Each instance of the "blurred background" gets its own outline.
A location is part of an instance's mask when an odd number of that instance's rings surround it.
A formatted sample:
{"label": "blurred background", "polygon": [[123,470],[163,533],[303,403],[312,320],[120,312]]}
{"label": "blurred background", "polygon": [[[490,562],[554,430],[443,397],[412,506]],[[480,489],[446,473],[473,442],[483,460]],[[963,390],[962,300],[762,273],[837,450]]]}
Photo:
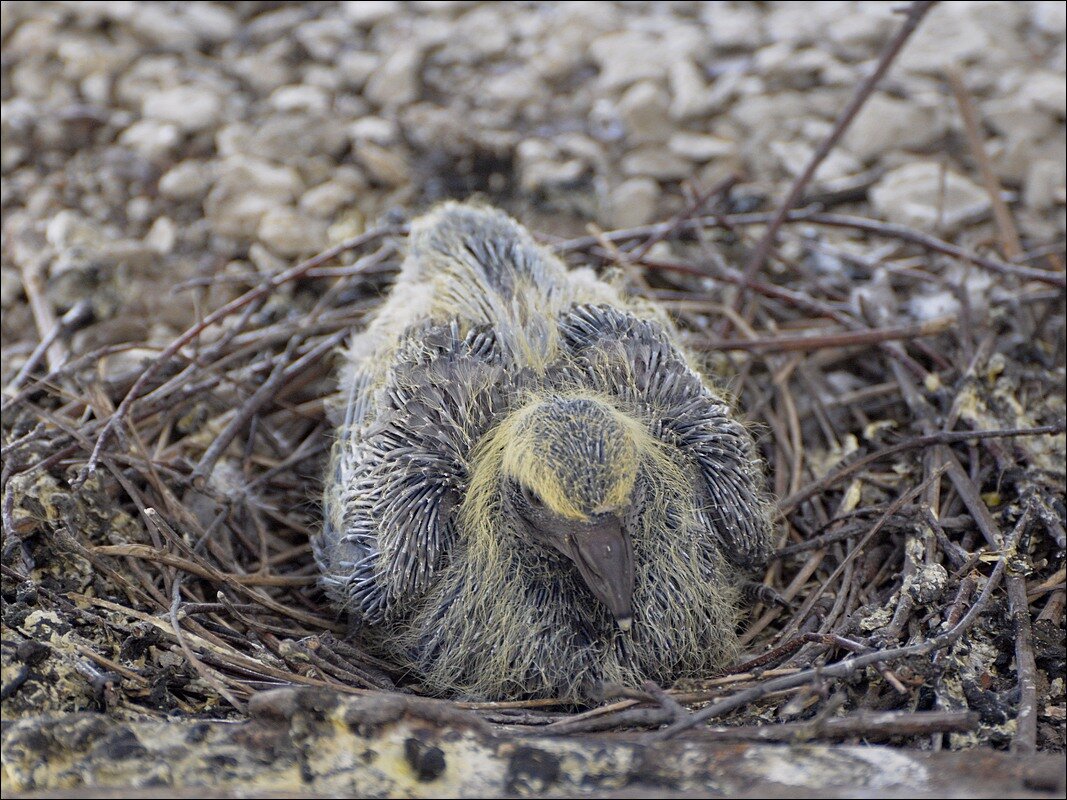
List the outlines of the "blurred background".
{"label": "blurred background", "polygon": [[[346,2],[336,3],[4,2],[2,9],[2,294],[5,370],[28,352],[45,309],[26,302],[25,281],[41,281],[55,314],[91,295],[96,322],[74,349],[132,339],[162,344],[188,323],[196,296],[161,290],[191,278],[273,271],[372,225],[392,209],[412,213],[439,199],[480,193],[542,232],[563,236],[583,232],[588,222],[609,230],[664,219],[684,206],[687,196],[737,175],[731,210],[772,208],[807,161],[901,19],[892,2],[756,3],[690,2]],[[933,9],[803,198],[922,228],[970,246],[991,241],[990,200],[969,150],[949,75],[956,69],[977,110],[988,154],[1026,242],[1062,242],[1064,231],[1065,8],[1063,2],[951,2]],[[842,231],[841,246],[872,256],[868,241]],[[200,301],[210,306],[230,295],[218,282]]]}

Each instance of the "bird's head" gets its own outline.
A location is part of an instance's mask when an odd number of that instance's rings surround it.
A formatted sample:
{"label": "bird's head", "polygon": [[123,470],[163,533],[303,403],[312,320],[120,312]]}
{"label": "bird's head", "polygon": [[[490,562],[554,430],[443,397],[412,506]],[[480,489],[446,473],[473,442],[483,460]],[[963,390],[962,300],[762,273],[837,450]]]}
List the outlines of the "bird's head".
{"label": "bird's head", "polygon": [[518,519],[518,527],[532,539],[561,553],[574,562],[591,593],[606,606],[624,632],[630,629],[633,611],[634,562],[632,541],[624,523],[637,479],[643,428],[633,419],[603,400],[589,397],[538,397],[513,414],[506,424],[507,431],[499,440],[501,500]]}

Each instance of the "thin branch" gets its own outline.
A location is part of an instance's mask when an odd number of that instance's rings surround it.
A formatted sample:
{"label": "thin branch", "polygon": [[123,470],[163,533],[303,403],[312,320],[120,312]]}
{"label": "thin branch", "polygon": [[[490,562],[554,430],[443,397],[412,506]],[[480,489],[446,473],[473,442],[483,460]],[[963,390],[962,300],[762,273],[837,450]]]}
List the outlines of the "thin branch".
{"label": "thin branch", "polygon": [[778,505],[778,513],[783,516],[788,514],[800,504],[868,465],[892,455],[914,449],[919,449],[940,444],[946,444],[988,438],[1006,438],[1022,436],[1057,435],[1067,430],[1067,424],[1062,424],[1028,428],[947,432],[940,432],[914,438],[880,450],[862,457],[783,499]]}
{"label": "thin branch", "polygon": [[[805,189],[814,176],[818,168],[841,139],[901,50],[926,15],[936,3],[930,0],[917,0],[908,8],[904,22],[901,27],[883,50],[873,71],[857,88],[853,96],[840,114],[831,131],[820,145],[803,171],[794,182],[790,190],[778,208],[745,267],[744,271],[745,277],[752,278],[761,270],[775,242],[778,232],[790,211],[797,205]],[[734,310],[739,310],[745,293],[741,292],[735,299]]]}
{"label": "thin branch", "polygon": [[1018,711],[1015,736],[1012,743],[1012,750],[1029,755],[1036,752],[1038,704],[1037,699],[1037,669],[1033,646],[1032,627],[1024,572],[1025,558],[1015,558],[1007,571],[1006,584],[1010,612],[1015,630],[1015,658],[1019,689]]}
{"label": "thin branch", "polygon": [[753,339],[697,340],[694,344],[699,349],[707,351],[745,351],[763,353],[776,353],[802,351],[870,345],[888,341],[912,339],[942,333],[955,323],[955,317],[945,317],[914,325],[871,329],[843,332],[809,334],[797,336],[763,337]]}
{"label": "thin branch", "polygon": [[946,76],[960,108],[969,147],[979,167],[980,173],[992,206],[994,217],[1000,237],[1002,254],[1008,259],[1017,260],[1024,254],[1018,232],[1006,203],[1002,196],[1002,190],[981,137],[981,130],[976,108],[959,70],[953,68],[946,71]]}
{"label": "thin branch", "polygon": [[933,638],[911,645],[884,650],[848,658],[832,665],[813,668],[788,676],[767,681],[711,705],[652,735],[657,740],[667,740],[688,729],[775,692],[794,688],[817,680],[848,677],[869,666],[911,657],[923,656],[950,647],[963,636],[983,612],[1002,577],[1008,561],[1014,554],[1022,526],[1016,526],[980,596],[964,617],[951,629]]}
{"label": "thin branch", "polygon": [[378,228],[344,241],[303,262],[268,279],[258,286],[212,312],[175,339],[150,363],[125,396],[100,433],[82,475],[86,477],[94,473],[104,447],[151,379],[166,364],[184,347],[196,339],[208,328],[251,303],[268,296],[283,284],[299,279],[309,271],[322,265],[351,250],[357,249],[387,236],[400,235],[407,231],[404,225]]}

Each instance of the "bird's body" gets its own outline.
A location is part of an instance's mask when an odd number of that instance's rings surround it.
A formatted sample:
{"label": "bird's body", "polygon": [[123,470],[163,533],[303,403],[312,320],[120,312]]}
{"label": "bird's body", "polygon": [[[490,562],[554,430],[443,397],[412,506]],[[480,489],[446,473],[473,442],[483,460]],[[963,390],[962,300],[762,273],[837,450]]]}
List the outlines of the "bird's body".
{"label": "bird's body", "polygon": [[353,340],[341,381],[341,420],[325,484],[324,529],[313,543],[327,593],[347,611],[369,644],[420,677],[428,692],[484,699],[531,697],[591,698],[605,679],[628,684],[708,675],[734,654],[738,569],[760,561],[769,547],[769,527],[754,444],[722,398],[690,364],[664,314],[653,307],[636,304],[586,270],[570,270],[534,244],[527,231],[499,211],[470,205],[448,204],[412,224],[410,251],[394,289],[370,328]]}

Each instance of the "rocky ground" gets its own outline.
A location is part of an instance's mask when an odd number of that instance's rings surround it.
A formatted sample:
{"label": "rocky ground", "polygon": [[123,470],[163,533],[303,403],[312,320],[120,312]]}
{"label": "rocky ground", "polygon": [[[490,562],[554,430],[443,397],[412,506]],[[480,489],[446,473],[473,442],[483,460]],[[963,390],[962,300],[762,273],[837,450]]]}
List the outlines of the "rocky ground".
{"label": "rocky ground", "polygon": [[[5,2],[0,9],[0,163],[3,428],[3,697],[6,781],[22,790],[146,781],[139,759],[152,753],[152,782],[168,783],[152,730],[166,717],[241,718],[258,690],[295,682],[320,687],[380,686],[379,673],[326,657],[341,627],[318,606],[306,535],[318,522],[313,497],[328,429],[320,400],[331,384],[327,355],[386,288],[399,251],[389,242],[346,274],[362,252],[344,253],[338,267],[280,287],[196,340],[148,386],[130,437],[114,439],[96,479],[77,480],[103,424],[154,356],[203,315],[305,258],[383,224],[396,225],[443,198],[478,195],[509,210],[573,260],[646,266],[634,287],[672,305],[687,330],[719,335],[717,321],[737,308],[732,286],[762,229],[744,214],[774,211],[903,20],[898,3],[480,2]],[[931,432],[923,410],[938,406],[937,428],[1022,429],[1062,422],[1064,405],[1063,241],[1067,228],[1067,16],[1063,2],[949,2],[931,11],[796,205],[869,219],[877,226],[791,224],[763,271],[765,305],[733,324],[750,338],[827,329],[828,318],[853,332],[928,324],[938,343],[798,356],[734,359],[738,390],[751,414],[793,537],[766,581],[799,603],[845,569],[844,584],[795,620],[767,609],[745,621],[752,656],[779,642],[781,632],[848,630],[913,643],[959,617],[998,559],[984,543],[1019,524],[1032,573],[1013,583],[1031,603],[1038,682],[1030,742],[1055,751],[1064,746],[1063,433],[1014,445],[959,444],[943,493],[923,491],[944,522],[935,547],[885,507],[944,467],[926,453],[791,503],[851,454]],[[948,677],[903,670],[904,696],[878,681],[851,687],[847,709],[959,713],[948,728],[895,717],[876,739],[913,747],[1018,746],[1018,642],[1003,596],[946,661]],[[199,474],[214,438],[279,363],[295,375],[229,449]],[[824,556],[799,538],[870,510],[886,513],[885,532],[860,559],[839,543]],[[671,219],[707,198],[716,218],[694,236],[574,238]],[[823,699],[814,688],[729,721],[756,729],[766,719],[802,726]],[[508,793],[569,790],[572,773],[544,784],[545,762],[501,738],[501,751],[542,782],[500,783]],[[189,774],[211,774],[186,743],[230,731],[186,721],[172,731]],[[994,790],[1062,793],[1062,777],[1044,775]],[[324,776],[289,754],[282,791]],[[390,748],[405,753],[418,782],[424,752],[390,728]],[[522,724],[570,724],[564,712],[525,710]],[[265,741],[254,721],[245,725],[251,775]],[[105,711],[108,717],[70,716],[50,730],[36,714]],[[289,730],[331,728],[314,708]],[[701,773],[663,786],[710,787]],[[891,786],[897,792],[933,791],[919,780]],[[480,709],[494,723],[520,724],[497,709]],[[310,337],[282,354],[294,332]],[[600,790],[624,785],[608,774]]]}
{"label": "rocky ground", "polygon": [[[90,291],[99,324],[83,334],[94,346],[136,338],[159,344],[185,326],[193,301],[168,288],[196,276],[273,271],[371,225],[394,208],[409,213],[444,197],[481,193],[549,234],[580,232],[587,222],[614,229],[661,219],[682,205],[685,187],[708,187],[736,172],[744,177],[737,193],[757,199],[778,197],[804,165],[899,20],[892,3],[486,3],[448,2],[251,3],[11,2],[3,5],[3,225],[2,298],[6,369],[14,369],[50,310],[26,304],[26,280],[47,283],[51,312],[60,313]],[[847,193],[877,217],[948,235],[989,214],[989,199],[967,148],[958,106],[946,82],[947,70],[959,69],[978,110],[990,158],[1024,238],[1045,243],[1064,236],[1065,21],[1062,3],[953,2],[936,8],[817,176],[811,197]],[[988,239],[990,228],[977,226],[971,239]]]}

